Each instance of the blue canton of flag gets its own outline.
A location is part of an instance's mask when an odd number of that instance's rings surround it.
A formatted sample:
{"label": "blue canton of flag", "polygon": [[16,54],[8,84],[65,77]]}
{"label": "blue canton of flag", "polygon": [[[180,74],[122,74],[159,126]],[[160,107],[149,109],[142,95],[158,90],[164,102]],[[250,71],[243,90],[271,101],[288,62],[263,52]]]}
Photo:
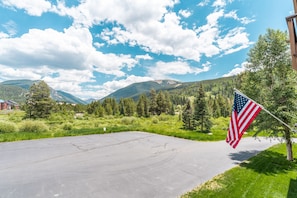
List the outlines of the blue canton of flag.
{"label": "blue canton of flag", "polygon": [[243,108],[249,100],[249,99],[246,98],[241,95],[237,94],[235,94],[235,97],[234,102],[235,100],[233,107],[233,111],[235,111],[239,114]]}

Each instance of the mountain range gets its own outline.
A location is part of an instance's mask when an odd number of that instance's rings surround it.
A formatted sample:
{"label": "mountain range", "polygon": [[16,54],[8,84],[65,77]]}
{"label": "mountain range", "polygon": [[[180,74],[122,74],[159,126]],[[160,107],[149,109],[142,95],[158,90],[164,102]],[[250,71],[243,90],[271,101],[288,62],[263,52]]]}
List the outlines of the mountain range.
{"label": "mountain range", "polygon": [[[171,80],[165,80],[151,81],[136,83],[130,85],[114,92],[104,98],[101,99],[101,101],[107,98],[114,98],[118,101],[122,98],[132,98],[136,101],[141,94],[148,94],[153,89],[157,91],[164,90],[162,91],[167,91],[171,94],[181,96],[191,96],[196,95],[198,88],[198,84],[203,84],[204,90],[213,94],[222,94],[228,97],[233,94],[233,88],[236,87],[236,77],[224,77],[226,78],[221,78],[210,80],[191,82],[182,82]],[[0,83],[0,99],[7,100],[13,100],[19,103],[24,103],[26,99],[25,96],[32,84],[38,81],[26,80],[11,80]],[[66,92],[61,91],[50,88],[50,94],[52,99],[58,102],[63,102],[77,104],[89,104],[96,99],[90,99],[85,101]]]}
{"label": "mountain range", "polygon": [[[26,95],[29,91],[30,87],[34,83],[39,81],[25,80],[8,80],[10,81],[5,81],[1,83],[0,84],[0,99],[7,100],[12,100],[19,103],[24,103],[26,99]],[[52,99],[58,102],[64,102],[74,104],[87,104],[87,102],[66,92],[56,90],[50,87],[50,95]]]}

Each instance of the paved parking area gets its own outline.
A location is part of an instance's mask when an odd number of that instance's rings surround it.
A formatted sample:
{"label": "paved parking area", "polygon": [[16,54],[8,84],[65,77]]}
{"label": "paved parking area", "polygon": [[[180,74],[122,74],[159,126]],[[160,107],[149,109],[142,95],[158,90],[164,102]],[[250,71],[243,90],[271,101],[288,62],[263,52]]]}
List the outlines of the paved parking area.
{"label": "paved parking area", "polygon": [[44,198],[55,197],[78,198],[99,198],[112,197],[146,198],[158,197],[163,198],[178,197],[196,186],[233,167],[242,161],[279,142],[278,140],[246,138],[242,140],[236,150],[232,149],[225,141],[213,142],[199,142],[142,132],[125,132],[108,134],[35,140],[4,143],[0,143],[0,198],[27,198],[40,197]]}

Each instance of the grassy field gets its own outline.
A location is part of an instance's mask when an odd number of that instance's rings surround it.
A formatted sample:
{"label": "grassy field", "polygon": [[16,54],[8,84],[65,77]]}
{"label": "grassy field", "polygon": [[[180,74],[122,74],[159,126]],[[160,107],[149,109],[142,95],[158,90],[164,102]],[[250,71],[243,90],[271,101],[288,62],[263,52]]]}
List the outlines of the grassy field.
{"label": "grassy field", "polygon": [[[112,116],[108,116],[101,118],[88,115],[86,116],[81,115],[76,117],[72,115],[59,115],[61,114],[52,115],[48,120],[23,120],[24,114],[22,111],[20,111],[5,113],[0,114],[0,142],[24,140],[44,138],[70,136],[108,133],[128,131],[142,131],[177,137],[194,140],[205,141],[210,141],[225,140],[228,126],[229,118],[221,118],[213,119],[213,126],[211,130],[211,134],[194,131],[184,130],[178,116],[163,115],[157,116],[153,116],[149,118],[130,117]],[[11,130],[8,132],[1,132],[1,123],[4,125],[13,125]]]}
{"label": "grassy field", "polygon": [[[239,165],[239,166],[228,171],[223,174],[221,174],[190,192],[182,196],[182,198],[197,198],[195,197],[219,198],[223,197],[234,198],[297,198],[297,165],[296,161],[290,162],[286,160],[286,149],[284,144],[279,144],[263,152]],[[297,156],[297,145],[294,144],[294,155]]]}

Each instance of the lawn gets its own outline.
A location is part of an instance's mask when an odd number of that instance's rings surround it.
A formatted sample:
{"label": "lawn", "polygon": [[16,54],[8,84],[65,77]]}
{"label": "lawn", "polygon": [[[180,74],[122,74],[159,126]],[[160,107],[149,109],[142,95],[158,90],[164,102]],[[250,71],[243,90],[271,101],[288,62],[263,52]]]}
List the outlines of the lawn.
{"label": "lawn", "polygon": [[[269,149],[262,152],[256,156],[244,162],[238,166],[218,176],[198,187],[192,191],[182,196],[182,198],[192,198],[199,197],[218,198],[222,197],[235,198],[297,198],[297,161],[290,162],[286,160],[286,149],[285,144],[280,144],[275,146],[274,146]],[[294,144],[293,150],[296,157],[297,155],[297,145]]]}

